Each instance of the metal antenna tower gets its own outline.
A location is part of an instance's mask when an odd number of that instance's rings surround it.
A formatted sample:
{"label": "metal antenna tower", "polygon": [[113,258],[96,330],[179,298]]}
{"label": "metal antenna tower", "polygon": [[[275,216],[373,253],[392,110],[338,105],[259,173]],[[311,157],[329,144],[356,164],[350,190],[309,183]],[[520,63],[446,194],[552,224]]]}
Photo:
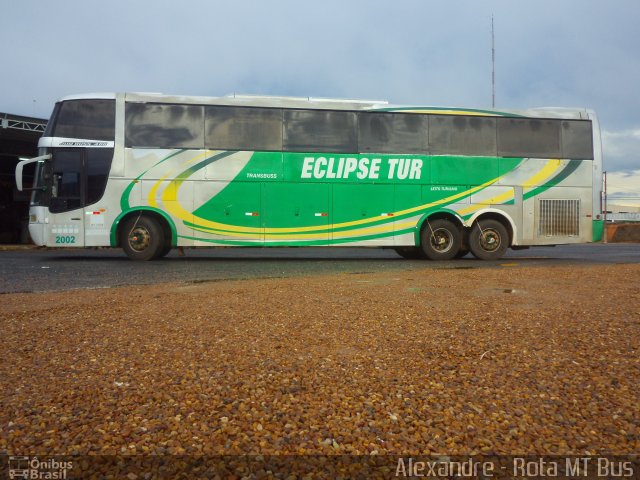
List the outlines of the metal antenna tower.
{"label": "metal antenna tower", "polygon": [[495,45],[494,22],[494,17],[492,14],[491,23],[491,32],[492,54],[492,108],[495,108]]}

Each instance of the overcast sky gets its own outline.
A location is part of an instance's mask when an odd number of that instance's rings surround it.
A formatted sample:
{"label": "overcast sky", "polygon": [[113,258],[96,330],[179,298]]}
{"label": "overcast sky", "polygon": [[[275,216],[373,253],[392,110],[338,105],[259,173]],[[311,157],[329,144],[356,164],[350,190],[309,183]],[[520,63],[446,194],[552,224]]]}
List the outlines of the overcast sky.
{"label": "overcast sky", "polygon": [[140,91],[212,96],[241,93],[382,99],[399,104],[486,108],[491,106],[491,16],[495,18],[496,72],[496,108],[519,108],[546,106],[569,106],[594,108],[600,117],[605,145],[605,169],[612,173],[610,191],[640,198],[640,0],[321,0],[109,0],[21,1],[0,0],[0,61],[0,111],[31,116],[48,117],[57,98],[70,94],[104,91]]}

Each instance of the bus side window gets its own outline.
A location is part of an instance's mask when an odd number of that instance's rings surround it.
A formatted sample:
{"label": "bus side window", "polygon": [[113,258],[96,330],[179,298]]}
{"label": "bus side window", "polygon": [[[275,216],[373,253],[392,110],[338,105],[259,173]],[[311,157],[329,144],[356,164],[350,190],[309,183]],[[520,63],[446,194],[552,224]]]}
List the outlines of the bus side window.
{"label": "bus side window", "polygon": [[431,154],[469,155],[484,156],[497,156],[496,131],[496,118],[478,116],[456,115],[429,115],[429,150]]}
{"label": "bus side window", "polygon": [[345,111],[313,110],[284,110],[284,120],[283,149],[287,151],[312,152],[320,151],[324,152],[357,153],[356,113]]}
{"label": "bus side window", "polygon": [[562,135],[562,148],[563,158],[572,159],[594,159],[593,143],[592,122],[583,120],[564,120],[562,123],[561,137]]}
{"label": "bus side window", "polygon": [[391,153],[417,153],[426,154],[428,150],[428,124],[426,115],[410,113],[390,113],[364,112],[359,114],[359,146],[360,152]]}
{"label": "bus side window", "polygon": [[205,146],[210,149],[239,150],[245,150],[282,151],[282,109],[222,106],[206,106],[205,111]]}
{"label": "bus side window", "polygon": [[498,155],[505,157],[522,157],[561,158],[560,137],[560,120],[541,119],[511,118],[497,118]]}
{"label": "bus side window", "polygon": [[127,103],[125,109],[125,147],[180,148],[193,148],[197,149],[204,148],[204,107],[196,105],[152,104],[139,103]]}

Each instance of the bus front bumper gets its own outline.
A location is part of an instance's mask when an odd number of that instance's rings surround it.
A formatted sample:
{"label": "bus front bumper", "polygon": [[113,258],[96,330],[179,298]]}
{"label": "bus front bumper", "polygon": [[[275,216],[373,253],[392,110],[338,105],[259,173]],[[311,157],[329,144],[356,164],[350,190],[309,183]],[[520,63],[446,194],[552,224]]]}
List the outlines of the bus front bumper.
{"label": "bus front bumper", "polygon": [[43,246],[46,244],[47,234],[47,226],[48,220],[46,207],[31,207],[29,213],[29,233],[34,244],[38,246]]}

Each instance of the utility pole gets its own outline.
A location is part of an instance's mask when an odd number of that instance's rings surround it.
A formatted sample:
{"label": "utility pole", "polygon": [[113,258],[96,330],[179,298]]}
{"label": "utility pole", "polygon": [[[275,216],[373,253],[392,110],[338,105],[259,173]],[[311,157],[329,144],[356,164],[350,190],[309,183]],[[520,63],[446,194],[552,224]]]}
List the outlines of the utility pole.
{"label": "utility pole", "polygon": [[491,23],[491,33],[492,55],[492,108],[496,109],[495,108],[495,45],[494,22],[494,17],[492,14]]}
{"label": "utility pole", "polygon": [[607,202],[607,172],[603,170],[603,187],[602,185],[603,190],[602,194],[603,198],[603,211],[602,209],[603,215],[604,224],[603,233],[603,243],[607,243],[607,207],[608,209]]}

